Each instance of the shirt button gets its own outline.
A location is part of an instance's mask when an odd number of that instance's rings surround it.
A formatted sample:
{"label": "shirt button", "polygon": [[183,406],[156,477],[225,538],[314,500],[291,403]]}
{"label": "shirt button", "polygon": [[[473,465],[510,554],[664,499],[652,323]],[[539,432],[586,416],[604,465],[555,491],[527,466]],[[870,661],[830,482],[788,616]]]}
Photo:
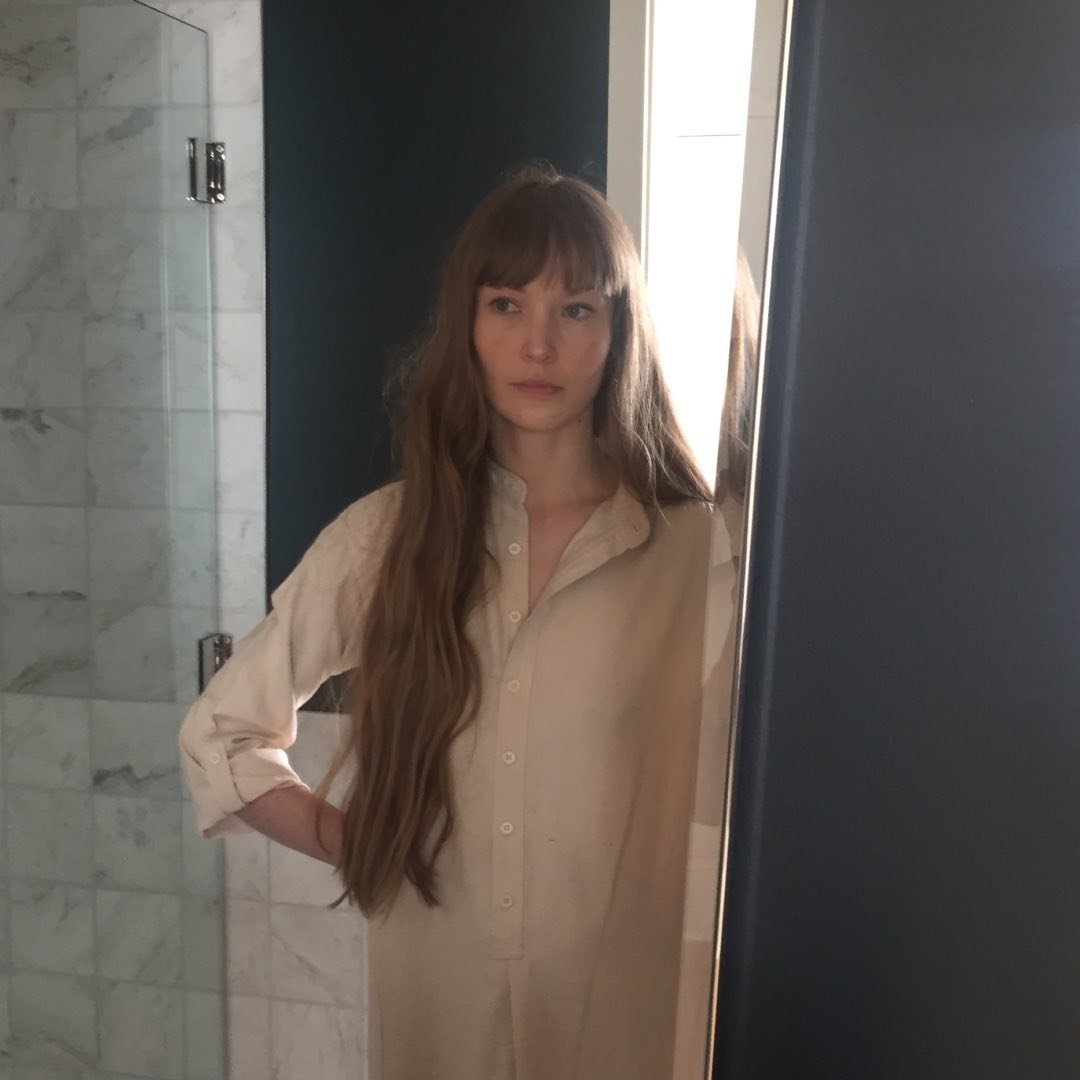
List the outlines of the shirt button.
{"label": "shirt button", "polygon": [[509,544],[508,549],[509,553],[514,556],[520,555],[523,549],[521,544],[517,542],[513,542]]}
{"label": "shirt button", "polygon": [[503,822],[500,827],[501,832],[505,835],[509,835],[512,834],[514,828],[512,823],[508,822]]}
{"label": "shirt button", "polygon": [[507,689],[512,693],[516,693],[520,690],[521,686],[520,682],[515,679],[509,681],[507,685]]}
{"label": "shirt button", "polygon": [[500,899],[500,904],[503,909],[509,909],[513,907],[514,899],[512,895],[508,893],[504,893]]}
{"label": "shirt button", "polygon": [[210,762],[214,764],[219,764],[222,759],[220,753],[213,753],[210,757]]}
{"label": "shirt button", "polygon": [[505,751],[502,756],[505,764],[510,765],[514,764],[516,760],[516,754],[512,751]]}
{"label": "shirt button", "polygon": [[511,622],[516,624],[521,621],[522,615],[520,611],[515,609],[509,612],[509,618]]}

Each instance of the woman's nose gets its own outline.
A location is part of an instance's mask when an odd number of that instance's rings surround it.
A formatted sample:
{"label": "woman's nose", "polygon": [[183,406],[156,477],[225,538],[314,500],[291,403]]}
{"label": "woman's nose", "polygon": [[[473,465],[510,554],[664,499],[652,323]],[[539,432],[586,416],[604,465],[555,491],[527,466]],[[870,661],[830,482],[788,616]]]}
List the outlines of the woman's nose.
{"label": "woman's nose", "polygon": [[527,359],[539,362],[550,360],[554,352],[553,335],[549,316],[545,313],[537,313],[528,321],[523,347],[523,354]]}

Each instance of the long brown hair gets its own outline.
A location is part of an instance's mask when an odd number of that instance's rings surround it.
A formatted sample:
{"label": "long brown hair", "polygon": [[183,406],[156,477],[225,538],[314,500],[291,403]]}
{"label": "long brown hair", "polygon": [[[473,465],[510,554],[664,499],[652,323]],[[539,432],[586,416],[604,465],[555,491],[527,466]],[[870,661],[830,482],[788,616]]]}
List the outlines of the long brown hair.
{"label": "long brown hair", "polygon": [[485,526],[489,502],[489,411],[471,338],[476,294],[481,284],[520,288],[555,267],[571,290],[595,289],[612,298],[612,345],[594,407],[594,432],[628,489],[646,506],[712,498],[678,427],[662,375],[645,303],[641,268],[630,233],[602,196],[587,184],[545,168],[530,168],[512,177],[484,199],[463,228],[444,267],[430,334],[417,353],[405,406],[400,500],[367,614],[351,697],[351,729],[320,792],[348,762],[356,767],[346,795],[342,852],[338,868],[347,898],[369,915],[388,907],[406,879],[429,905],[438,903],[436,859],[455,828],[450,744],[474,719],[479,706],[480,662],[466,634],[466,622],[480,595],[485,566]]}
{"label": "long brown hair", "polygon": [[728,491],[740,500],[745,498],[749,467],[749,459],[760,330],[760,299],[745,252],[741,246],[738,250],[726,389],[721,428],[721,440],[725,454],[722,466],[726,473]]}

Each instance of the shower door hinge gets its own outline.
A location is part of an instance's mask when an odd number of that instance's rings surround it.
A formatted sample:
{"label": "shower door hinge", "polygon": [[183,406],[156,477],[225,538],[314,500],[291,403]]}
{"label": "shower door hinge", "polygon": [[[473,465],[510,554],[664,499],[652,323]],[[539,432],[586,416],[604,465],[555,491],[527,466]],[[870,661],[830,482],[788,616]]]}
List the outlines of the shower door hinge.
{"label": "shower door hinge", "polygon": [[[188,164],[189,186],[188,200],[213,205],[224,203],[226,199],[225,143],[205,141],[197,138],[188,138]],[[201,156],[199,150],[201,142],[204,152]]]}
{"label": "shower door hinge", "polygon": [[225,663],[232,654],[233,640],[232,636],[224,633],[214,633],[199,639],[198,645],[199,689],[200,693],[204,690],[212,677]]}

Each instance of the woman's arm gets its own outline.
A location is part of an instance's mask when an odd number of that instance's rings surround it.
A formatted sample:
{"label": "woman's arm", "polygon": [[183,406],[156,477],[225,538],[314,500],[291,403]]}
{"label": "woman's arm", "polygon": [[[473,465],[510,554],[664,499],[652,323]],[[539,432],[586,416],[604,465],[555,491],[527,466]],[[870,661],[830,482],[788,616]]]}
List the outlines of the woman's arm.
{"label": "woman's arm", "polygon": [[334,866],[338,863],[341,851],[343,816],[338,808],[318,798],[305,788],[293,784],[276,788],[258,797],[237,812],[238,817],[253,828],[277,842]]}

